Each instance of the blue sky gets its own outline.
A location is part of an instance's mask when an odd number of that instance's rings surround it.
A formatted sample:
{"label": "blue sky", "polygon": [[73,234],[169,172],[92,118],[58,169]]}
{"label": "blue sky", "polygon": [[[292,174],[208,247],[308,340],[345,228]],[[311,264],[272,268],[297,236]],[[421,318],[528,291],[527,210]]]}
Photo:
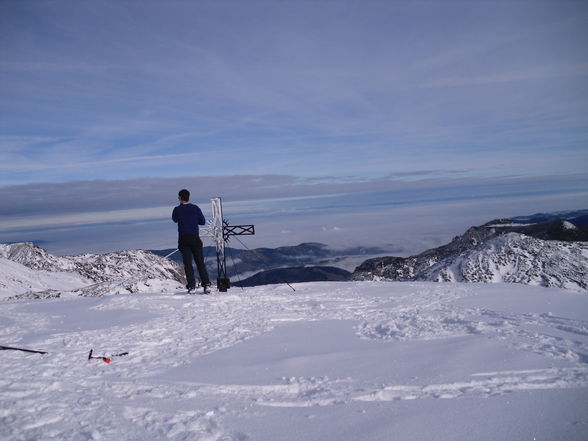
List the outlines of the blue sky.
{"label": "blue sky", "polygon": [[250,246],[285,245],[310,240],[340,245],[385,243],[407,254],[444,242],[467,226],[497,217],[587,207],[588,198],[588,4],[584,1],[166,1],[3,1],[0,7],[0,241],[37,240],[56,253],[69,253],[127,248],[167,248],[175,245],[175,230],[168,218],[179,188],[188,187],[207,212],[209,197],[224,196],[228,220],[259,225],[257,237],[247,239]]}

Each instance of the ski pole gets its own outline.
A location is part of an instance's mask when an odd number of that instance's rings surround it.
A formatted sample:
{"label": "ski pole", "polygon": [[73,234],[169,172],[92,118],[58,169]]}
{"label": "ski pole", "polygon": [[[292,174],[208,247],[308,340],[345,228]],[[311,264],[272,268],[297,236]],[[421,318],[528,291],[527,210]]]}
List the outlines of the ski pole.
{"label": "ski pole", "polygon": [[12,347],[0,345],[0,350],[13,350],[31,353],[47,354],[47,352],[27,349],[15,347]]}
{"label": "ski pole", "polygon": [[100,359],[105,362],[108,363],[110,363],[111,359],[107,357],[99,356],[93,356],[93,349],[91,349],[88,358],[88,360],[93,359]]}
{"label": "ski pole", "polygon": [[178,250],[179,252],[179,249],[175,249],[174,251],[164,257],[165,258],[167,259],[168,258],[172,255],[176,253]]}
{"label": "ski pole", "polygon": [[100,356],[94,356],[93,353],[93,349],[91,349],[89,353],[88,360],[93,359],[99,359],[105,362],[106,363],[110,363],[113,357],[123,356],[128,355],[128,352],[123,352],[115,354],[110,355],[110,357]]}

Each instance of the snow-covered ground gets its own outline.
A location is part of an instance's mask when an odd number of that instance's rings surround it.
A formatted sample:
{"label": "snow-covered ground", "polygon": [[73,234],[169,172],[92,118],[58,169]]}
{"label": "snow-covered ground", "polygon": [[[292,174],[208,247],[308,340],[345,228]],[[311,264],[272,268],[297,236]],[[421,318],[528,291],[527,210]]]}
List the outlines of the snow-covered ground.
{"label": "snow-covered ground", "polygon": [[[0,344],[49,351],[46,355],[0,350],[2,373],[0,380],[0,440],[167,440],[364,441],[548,440],[585,441],[588,437],[588,295],[564,290],[520,285],[387,282],[298,283],[295,293],[286,286],[253,287],[205,296],[155,289],[147,293],[93,297],[66,295],[59,299],[6,301],[0,303]],[[87,360],[91,347],[97,356],[129,352],[108,364],[98,359]]]}

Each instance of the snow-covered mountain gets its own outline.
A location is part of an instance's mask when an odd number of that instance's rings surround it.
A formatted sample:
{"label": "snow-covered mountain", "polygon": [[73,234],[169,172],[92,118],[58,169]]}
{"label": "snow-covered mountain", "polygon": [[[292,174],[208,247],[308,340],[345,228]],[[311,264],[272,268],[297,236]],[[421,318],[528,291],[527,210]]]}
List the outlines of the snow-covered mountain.
{"label": "snow-covered mountain", "polygon": [[74,256],[55,256],[33,243],[26,242],[13,244],[0,244],[0,294],[4,297],[11,295],[23,295],[45,297],[57,297],[61,291],[74,291],[80,295],[95,295],[100,292],[137,292],[142,285],[151,292],[155,289],[153,284],[170,282],[176,285],[184,283],[183,271],[179,264],[143,250],[128,250],[104,254],[85,254]]}
{"label": "snow-covered mountain", "polygon": [[[392,256],[367,260],[356,269],[353,276],[354,280],[410,280],[476,282],[511,282],[570,289],[582,292],[588,291],[588,243],[584,241],[585,227],[577,226],[567,221],[560,220],[528,225],[518,224],[505,220],[496,220],[481,226],[468,229],[464,234],[455,238],[449,244],[406,258]],[[559,237],[565,240],[552,240]]]}
{"label": "snow-covered mountain", "polygon": [[588,244],[584,242],[545,241],[517,233],[509,233],[491,239],[461,254],[446,258],[419,274],[416,280],[468,282],[509,282],[543,286],[566,288],[577,291],[588,291]]}
{"label": "snow-covered mountain", "polygon": [[0,244],[0,257],[15,262],[19,263],[33,270],[43,270],[51,272],[71,272],[76,270],[74,263],[70,258],[51,255],[47,251],[35,244],[30,242],[24,242],[12,244]]}

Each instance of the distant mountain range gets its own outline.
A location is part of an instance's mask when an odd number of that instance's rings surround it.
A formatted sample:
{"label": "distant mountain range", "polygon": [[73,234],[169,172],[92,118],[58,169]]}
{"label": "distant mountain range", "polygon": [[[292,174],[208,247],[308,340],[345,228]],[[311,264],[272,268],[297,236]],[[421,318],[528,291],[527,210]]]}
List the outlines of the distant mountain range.
{"label": "distant mountain range", "polygon": [[[273,249],[264,248],[249,251],[233,250],[240,262],[235,266],[253,270],[261,265],[266,269],[242,280],[236,271],[237,280],[232,283],[236,286],[246,286],[313,281],[364,280],[382,279],[403,281],[410,280],[461,281],[496,281],[529,283],[549,286],[570,287],[579,291],[588,290],[585,276],[588,272],[585,256],[579,251],[586,246],[580,243],[588,241],[588,227],[572,223],[579,220],[587,210],[547,214],[538,214],[525,217],[495,220],[478,227],[472,227],[463,235],[455,237],[449,244],[409,257],[380,256],[364,260],[352,273],[336,267],[338,262],[348,254],[357,256],[374,253],[382,254],[385,250],[378,248],[358,248],[334,252],[325,245],[318,243],[307,243],[296,246]],[[556,215],[561,215],[569,220],[558,219]],[[495,266],[497,273],[489,270],[491,266]],[[479,262],[478,267],[472,263],[475,259]],[[505,262],[502,267],[498,262]]]}
{"label": "distant mountain range", "polygon": [[[383,248],[352,248],[344,250],[334,250],[321,243],[305,243],[295,246],[249,250],[226,249],[234,266],[230,274],[233,286],[246,286],[314,281],[368,280],[486,282],[512,282],[564,288],[584,292],[588,292],[588,227],[578,222],[588,210],[566,212],[564,220],[544,214],[508,219],[499,219],[471,228],[445,245],[408,257],[387,256]],[[176,253],[173,260],[162,258],[173,250],[161,250],[157,251],[133,250],[104,254],[86,254],[75,256],[54,256],[33,243],[0,244],[0,298],[38,298],[59,297],[65,292],[85,296],[98,296],[106,294],[145,292],[156,289],[166,292],[184,288],[185,280],[180,256]],[[208,246],[206,252],[209,256],[211,280],[216,280],[215,250]],[[359,261],[353,273],[338,267],[338,263],[349,265],[349,259]]]}
{"label": "distant mountain range", "polygon": [[[297,268],[296,272],[300,273],[317,274],[304,268],[310,266],[332,267],[353,269],[364,260],[370,257],[389,254],[392,250],[380,247],[355,247],[343,249],[333,249],[324,244],[311,242],[292,246],[286,246],[275,248],[258,248],[250,250],[237,249],[230,247],[226,248],[227,264],[227,271],[232,278],[248,277],[262,271],[274,270],[280,268]],[[214,247],[206,246],[204,250],[205,259],[211,280],[216,280],[217,275],[216,260],[216,251]],[[164,250],[150,250],[155,254],[161,256],[168,256],[175,249],[166,249]],[[182,258],[180,252],[176,252],[168,258],[182,264]],[[289,270],[289,274],[293,274],[294,270]]]}
{"label": "distant mountain range", "polygon": [[588,209],[582,210],[564,211],[548,213],[538,213],[527,216],[519,216],[510,218],[511,221],[522,223],[539,223],[557,219],[566,220],[576,225],[588,225]]}
{"label": "distant mountain range", "polygon": [[348,271],[335,267],[321,266],[312,266],[308,267],[291,267],[274,269],[260,272],[242,281],[238,281],[231,283],[235,286],[254,286],[272,284],[297,283],[316,281],[347,281],[351,279],[352,273]]}

